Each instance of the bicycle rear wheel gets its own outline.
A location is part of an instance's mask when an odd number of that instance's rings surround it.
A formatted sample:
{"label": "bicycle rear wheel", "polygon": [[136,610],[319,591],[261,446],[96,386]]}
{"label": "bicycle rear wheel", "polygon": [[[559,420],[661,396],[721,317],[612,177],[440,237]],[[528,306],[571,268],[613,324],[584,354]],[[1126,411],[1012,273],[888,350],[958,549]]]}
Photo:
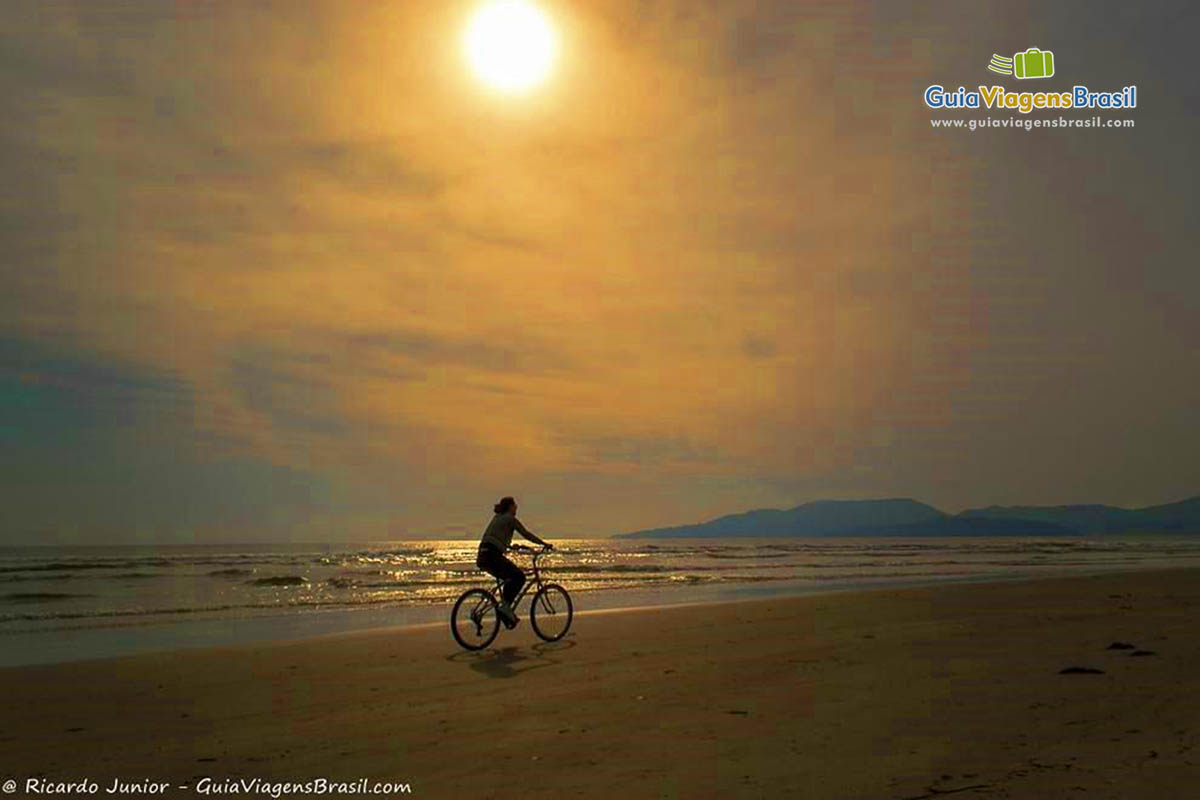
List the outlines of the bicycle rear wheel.
{"label": "bicycle rear wheel", "polygon": [[530,610],[530,621],[537,635],[544,640],[550,642],[557,641],[565,636],[570,627],[573,617],[573,605],[570,597],[564,588],[556,584],[546,584],[534,596]]}
{"label": "bicycle rear wheel", "polygon": [[480,650],[488,646],[498,634],[500,621],[496,601],[489,592],[476,588],[464,592],[458,599],[453,608],[450,623],[453,637],[463,648],[473,651]]}

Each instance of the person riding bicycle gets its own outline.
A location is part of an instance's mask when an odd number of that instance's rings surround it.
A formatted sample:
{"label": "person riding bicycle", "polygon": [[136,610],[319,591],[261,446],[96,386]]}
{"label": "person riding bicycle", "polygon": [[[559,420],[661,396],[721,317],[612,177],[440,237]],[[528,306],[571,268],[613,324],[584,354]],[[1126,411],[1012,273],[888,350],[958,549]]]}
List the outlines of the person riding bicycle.
{"label": "person riding bicycle", "polygon": [[478,568],[503,581],[502,600],[499,613],[507,628],[512,629],[518,622],[512,604],[518,595],[525,582],[525,574],[517,565],[504,556],[504,552],[510,547],[514,531],[519,532],[525,539],[552,550],[552,545],[548,544],[526,529],[516,516],[517,504],[513,497],[503,497],[493,508],[495,515],[487,527],[480,542],[476,564]]}

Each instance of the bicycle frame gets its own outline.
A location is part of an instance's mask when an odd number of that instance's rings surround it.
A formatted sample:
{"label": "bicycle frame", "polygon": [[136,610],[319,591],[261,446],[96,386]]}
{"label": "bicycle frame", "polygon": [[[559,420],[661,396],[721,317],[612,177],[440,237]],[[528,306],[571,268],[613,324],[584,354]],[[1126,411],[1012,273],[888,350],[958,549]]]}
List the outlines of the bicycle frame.
{"label": "bicycle frame", "polygon": [[[532,554],[532,579],[527,579],[512,604],[514,611],[521,601],[535,585],[538,591],[543,587],[537,560],[547,552],[518,546],[509,548],[516,552],[528,552]],[[498,604],[502,599],[503,580],[494,577],[495,585],[490,591]]]}

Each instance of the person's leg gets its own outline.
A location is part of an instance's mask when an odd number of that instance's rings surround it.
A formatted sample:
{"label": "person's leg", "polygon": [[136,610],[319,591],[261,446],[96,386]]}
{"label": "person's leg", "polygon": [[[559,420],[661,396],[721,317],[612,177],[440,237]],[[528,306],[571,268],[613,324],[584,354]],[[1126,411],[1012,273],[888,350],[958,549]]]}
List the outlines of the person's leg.
{"label": "person's leg", "polygon": [[481,546],[478,551],[476,564],[477,568],[494,577],[498,577],[493,570],[492,563],[493,554],[495,551],[488,547]]}
{"label": "person's leg", "polygon": [[499,551],[491,547],[481,547],[479,550],[476,564],[478,568],[490,575],[502,581],[506,580],[507,574],[504,564],[507,560],[502,555]]}
{"label": "person's leg", "polygon": [[496,573],[506,581],[502,593],[505,601],[511,606],[525,583],[525,575],[519,567],[503,555],[499,555],[497,566],[503,571]]}
{"label": "person's leg", "polygon": [[502,596],[505,602],[511,605],[524,584],[525,576],[521,569],[497,550],[490,547],[481,547],[477,560],[477,567],[503,582]]}

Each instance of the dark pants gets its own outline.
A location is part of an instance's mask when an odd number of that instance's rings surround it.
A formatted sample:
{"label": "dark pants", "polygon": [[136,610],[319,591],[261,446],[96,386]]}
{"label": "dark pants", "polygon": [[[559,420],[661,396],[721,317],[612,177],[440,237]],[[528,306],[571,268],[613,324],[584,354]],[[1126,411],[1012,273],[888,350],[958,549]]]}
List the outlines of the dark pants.
{"label": "dark pants", "polygon": [[504,600],[511,605],[525,583],[525,575],[521,569],[506,557],[495,547],[487,544],[482,544],[478,550],[477,567],[503,581],[503,588],[502,593]]}

